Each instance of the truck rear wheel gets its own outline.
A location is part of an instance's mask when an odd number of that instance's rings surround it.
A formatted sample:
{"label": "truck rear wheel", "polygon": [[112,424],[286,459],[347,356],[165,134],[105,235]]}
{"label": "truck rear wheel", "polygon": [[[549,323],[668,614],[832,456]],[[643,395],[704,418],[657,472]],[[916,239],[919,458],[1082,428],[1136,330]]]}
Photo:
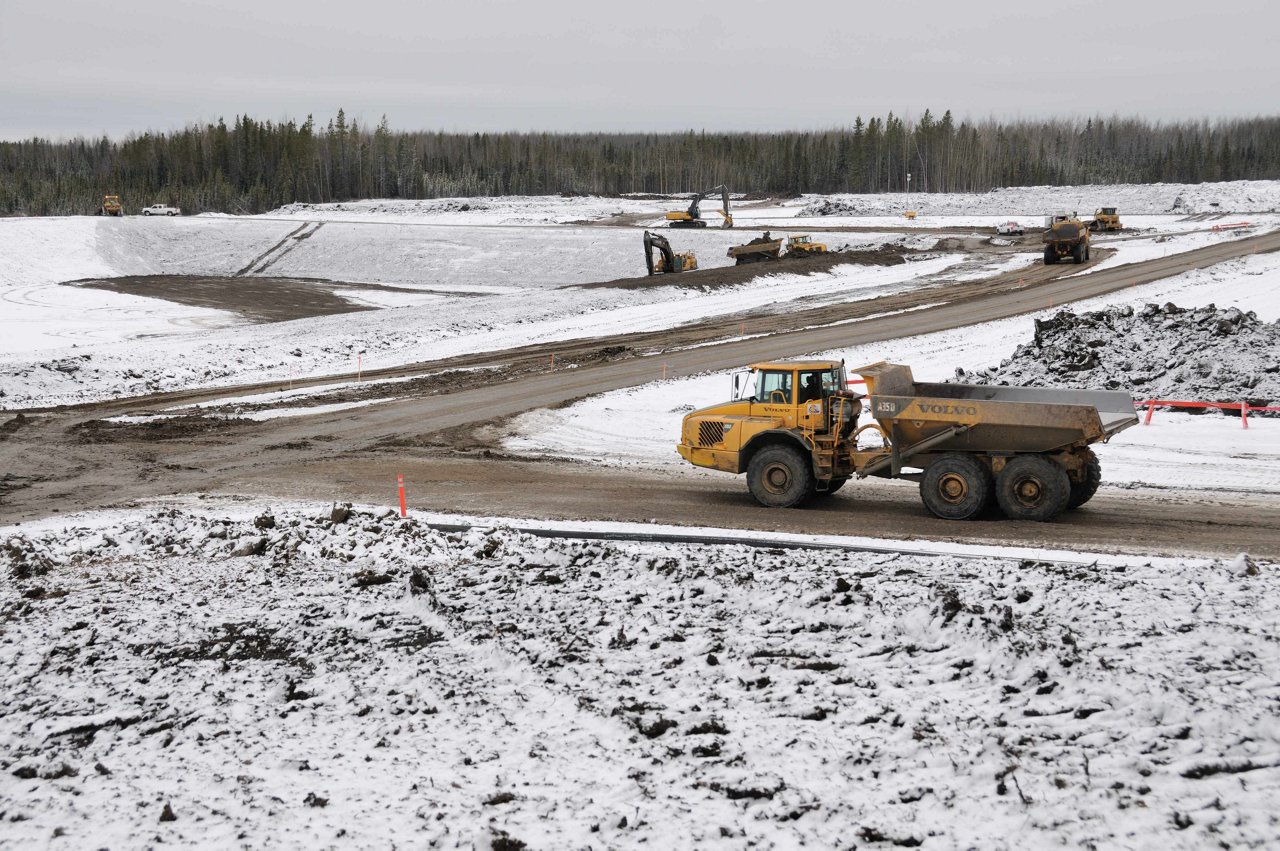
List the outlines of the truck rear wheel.
{"label": "truck rear wheel", "polygon": [[1066,471],[1045,457],[1029,454],[1016,456],[1007,463],[996,480],[996,496],[1000,507],[1007,517],[1016,520],[1047,521],[1066,510],[1071,492],[1071,483]]}
{"label": "truck rear wheel", "polygon": [[753,456],[747,471],[748,487],[753,497],[761,504],[767,507],[794,507],[809,497],[814,490],[814,478],[809,460],[796,448],[783,445],[776,445],[763,448]]}
{"label": "truck rear wheel", "polygon": [[925,471],[920,484],[921,499],[927,509],[936,516],[950,520],[971,520],[980,516],[989,503],[992,490],[991,474],[983,464],[971,456],[960,453],[948,453],[933,463]]}
{"label": "truck rear wheel", "polygon": [[1044,251],[1044,261],[1045,265],[1051,265],[1056,263],[1056,255],[1054,249],[1051,247],[1046,247]]}
{"label": "truck rear wheel", "polygon": [[1084,247],[1083,243],[1079,243],[1073,247],[1071,253],[1074,263],[1079,264],[1084,263]]}
{"label": "truck rear wheel", "polygon": [[1095,453],[1090,448],[1086,448],[1080,453],[1085,463],[1085,476],[1082,482],[1070,482],[1070,494],[1067,505],[1068,510],[1077,508],[1088,502],[1095,494],[1101,482],[1101,472],[1100,463]]}

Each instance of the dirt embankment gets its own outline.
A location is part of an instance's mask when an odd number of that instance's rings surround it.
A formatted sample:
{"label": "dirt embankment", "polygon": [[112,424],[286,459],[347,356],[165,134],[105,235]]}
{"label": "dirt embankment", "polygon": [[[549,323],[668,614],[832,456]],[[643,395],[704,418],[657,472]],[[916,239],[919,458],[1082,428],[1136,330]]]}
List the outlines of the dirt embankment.
{"label": "dirt embankment", "polygon": [[583,289],[642,289],[663,286],[676,286],[694,289],[715,289],[743,284],[767,274],[811,274],[827,272],[841,265],[888,266],[903,264],[911,251],[885,245],[868,250],[834,252],[803,257],[785,257],[777,261],[737,265],[672,274],[624,278],[572,286]]}

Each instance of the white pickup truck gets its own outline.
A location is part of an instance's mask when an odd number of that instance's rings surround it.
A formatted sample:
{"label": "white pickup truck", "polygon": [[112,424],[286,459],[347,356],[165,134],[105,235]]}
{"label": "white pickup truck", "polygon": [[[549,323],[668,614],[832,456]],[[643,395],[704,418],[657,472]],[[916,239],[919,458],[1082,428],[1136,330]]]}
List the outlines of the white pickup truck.
{"label": "white pickup truck", "polygon": [[996,225],[997,233],[1001,235],[1024,235],[1024,229],[1022,225],[1015,221],[1007,221]]}
{"label": "white pickup truck", "polygon": [[162,204],[154,204],[145,208],[140,212],[145,216],[161,215],[170,216],[177,216],[181,214],[180,208],[170,206]]}

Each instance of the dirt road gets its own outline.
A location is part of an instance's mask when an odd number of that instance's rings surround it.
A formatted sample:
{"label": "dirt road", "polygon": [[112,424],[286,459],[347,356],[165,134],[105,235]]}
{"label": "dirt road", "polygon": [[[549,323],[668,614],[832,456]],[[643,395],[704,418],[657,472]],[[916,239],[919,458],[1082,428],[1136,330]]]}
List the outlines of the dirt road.
{"label": "dirt road", "polygon": [[[883,300],[820,307],[798,313],[751,315],[752,331],[768,335],[679,349],[725,335],[725,322],[630,337],[607,337],[554,347],[567,355],[552,369],[543,349],[494,353],[387,372],[410,375],[483,362],[514,364],[519,382],[494,374],[469,390],[452,385],[361,409],[258,423],[199,421],[166,432],[132,428],[86,428],[87,421],[175,401],[177,394],[33,415],[0,431],[0,524],[165,494],[202,492],[331,500],[391,502],[396,472],[407,475],[416,508],[504,516],[631,520],[777,530],[933,538],[989,543],[1004,540],[1048,546],[1226,554],[1242,551],[1280,559],[1280,533],[1271,521],[1280,511],[1280,500],[1266,495],[1103,494],[1082,511],[1053,524],[945,523],[926,515],[910,484],[858,483],[819,508],[778,513],[753,506],[739,480],[689,471],[675,474],[498,458],[475,430],[521,412],[653,380],[664,363],[675,375],[726,369],[765,358],[800,354],[959,327],[1102,294],[1254,252],[1280,250],[1280,234],[1272,234],[1077,277],[1057,277],[1079,267],[1037,267],[1017,281],[1006,276],[952,287],[948,304],[885,316]],[[181,396],[213,398],[246,392],[242,389]],[[820,316],[843,324],[804,328]],[[602,347],[628,346],[600,357]]]}

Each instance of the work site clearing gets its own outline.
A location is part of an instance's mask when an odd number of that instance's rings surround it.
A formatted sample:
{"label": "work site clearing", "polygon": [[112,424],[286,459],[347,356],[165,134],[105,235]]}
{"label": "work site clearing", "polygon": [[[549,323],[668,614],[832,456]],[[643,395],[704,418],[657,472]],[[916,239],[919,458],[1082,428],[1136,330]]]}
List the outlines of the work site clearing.
{"label": "work site clearing", "polygon": [[[1280,418],[1264,408],[1280,407],[1280,182],[1047,188],[913,198],[888,195],[702,201],[709,227],[667,227],[690,198],[499,198],[290,206],[262,216],[95,217],[0,220],[0,665],[0,821],[5,842],[63,847],[145,845],[527,847],[1273,847],[1280,842],[1280,667],[1275,600],[1280,541]],[[917,481],[855,476],[788,509],[762,507],[739,476],[700,467],[699,410],[750,395],[739,373],[752,363],[798,384],[808,370],[845,382],[904,375],[876,362],[905,365],[925,397],[980,398],[952,384],[1111,391],[1107,398],[1237,404],[1237,410],[1105,410],[1097,493],[1039,523],[1005,518],[993,495],[966,522],[936,518]],[[1044,264],[1044,217],[1116,207],[1123,227],[1090,233],[1088,258]],[[828,390],[823,404],[907,440],[855,383]],[[905,475],[981,438],[981,428],[957,424],[944,444],[900,446]],[[647,272],[645,230],[698,261],[696,270]],[[771,257],[737,266],[730,251],[768,233]],[[866,431],[851,441],[860,464],[889,456]],[[999,451],[986,471],[952,466],[949,476],[1001,479]]]}

